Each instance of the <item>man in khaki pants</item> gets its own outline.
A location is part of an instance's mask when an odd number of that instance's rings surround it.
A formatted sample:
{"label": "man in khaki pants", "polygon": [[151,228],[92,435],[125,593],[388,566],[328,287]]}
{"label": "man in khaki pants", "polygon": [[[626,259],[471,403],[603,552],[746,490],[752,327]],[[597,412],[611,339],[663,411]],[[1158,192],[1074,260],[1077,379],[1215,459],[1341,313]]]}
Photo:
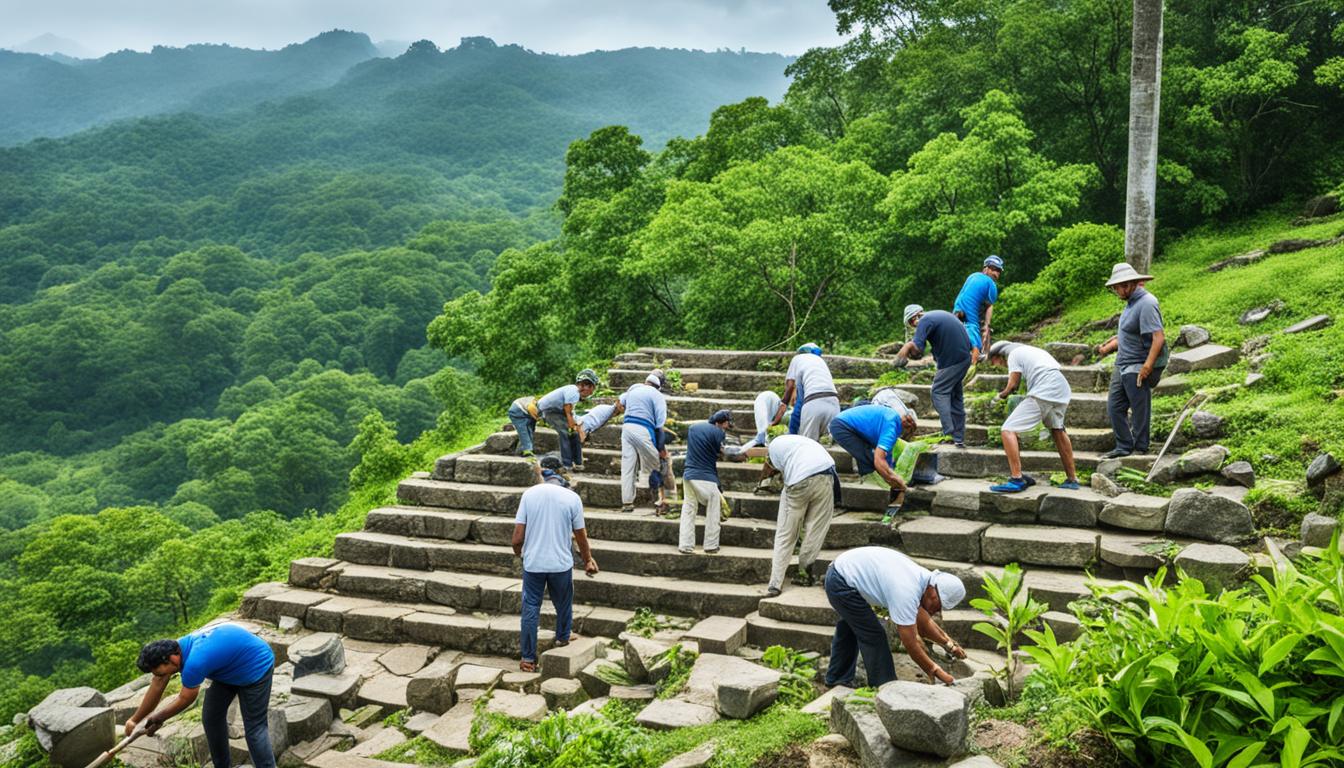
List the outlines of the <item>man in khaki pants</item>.
{"label": "man in khaki pants", "polygon": [[784,486],[779,505],[772,568],[767,593],[771,598],[780,594],[785,573],[801,531],[802,541],[798,558],[798,568],[793,583],[800,586],[812,586],[816,581],[811,569],[823,545],[839,495],[839,483],[834,460],[820,443],[800,435],[783,435],[769,442],[762,478],[767,478],[777,472],[781,474]]}

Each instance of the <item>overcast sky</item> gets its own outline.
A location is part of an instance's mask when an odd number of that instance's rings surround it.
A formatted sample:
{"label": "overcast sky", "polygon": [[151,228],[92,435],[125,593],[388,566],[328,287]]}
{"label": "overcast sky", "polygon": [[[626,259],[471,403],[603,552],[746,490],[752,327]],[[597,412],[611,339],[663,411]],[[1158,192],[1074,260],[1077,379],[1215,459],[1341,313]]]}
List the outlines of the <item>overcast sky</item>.
{"label": "overcast sky", "polygon": [[374,41],[431,39],[442,47],[453,47],[462,36],[485,35],[501,43],[516,43],[540,52],[570,53],[635,46],[655,46],[709,49],[725,48],[798,54],[813,46],[837,44],[834,17],[824,0],[455,0],[39,0],[0,0],[0,46],[16,46],[47,32],[74,41],[96,55],[124,48],[147,50],[155,44],[178,46],[198,42],[226,43],[253,48],[278,48],[335,27],[367,33]]}

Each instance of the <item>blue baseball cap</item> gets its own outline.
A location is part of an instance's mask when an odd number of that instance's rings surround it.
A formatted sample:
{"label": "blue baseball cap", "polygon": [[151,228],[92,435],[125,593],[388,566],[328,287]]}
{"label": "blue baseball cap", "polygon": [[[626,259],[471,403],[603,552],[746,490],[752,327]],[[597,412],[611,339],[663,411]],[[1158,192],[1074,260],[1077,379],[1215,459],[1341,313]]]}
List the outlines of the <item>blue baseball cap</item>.
{"label": "blue baseball cap", "polygon": [[990,267],[1002,271],[1004,270],[1004,261],[997,255],[990,255],[984,260],[983,265],[985,267]]}
{"label": "blue baseball cap", "polygon": [[823,352],[821,347],[814,343],[809,342],[802,345],[797,349],[797,353],[801,354],[804,353],[809,353],[821,356]]}
{"label": "blue baseball cap", "polygon": [[712,414],[707,421],[712,424],[720,424],[726,422],[730,427],[733,426],[731,410],[725,409],[720,409]]}

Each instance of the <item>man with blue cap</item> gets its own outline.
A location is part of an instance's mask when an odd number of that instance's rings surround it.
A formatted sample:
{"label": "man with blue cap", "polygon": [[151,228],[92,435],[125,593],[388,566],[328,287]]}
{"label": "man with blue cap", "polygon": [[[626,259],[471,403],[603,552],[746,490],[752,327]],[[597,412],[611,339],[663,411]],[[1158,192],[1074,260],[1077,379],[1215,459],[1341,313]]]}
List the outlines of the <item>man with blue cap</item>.
{"label": "man with blue cap", "polygon": [[825,575],[825,593],[837,617],[825,682],[827,686],[853,686],[857,659],[861,654],[867,673],[867,686],[876,687],[897,678],[886,631],[873,609],[877,606],[886,610],[908,655],[932,681],[951,685],[955,680],[929,656],[921,637],[942,646],[955,658],[966,658],[966,653],[933,619],[934,615],[954,608],[965,598],[966,590],[960,579],[949,573],[927,570],[897,550],[876,546],[849,549],[836,557]]}
{"label": "man with blue cap", "polygon": [[997,300],[998,292],[996,282],[1003,273],[1004,263],[998,255],[990,255],[984,260],[982,270],[967,277],[954,303],[954,313],[964,325],[972,347],[973,364],[979,360],[981,350],[987,350],[990,339],[990,324],[994,304]]}
{"label": "man with blue cap", "polygon": [[[731,412],[724,408],[712,414],[707,421],[694,424],[688,429],[686,457],[682,477],[683,506],[681,511],[679,535],[679,551],[684,554],[692,554],[695,543],[695,518],[701,503],[706,507],[704,546],[705,554],[713,554],[719,551],[722,494],[717,469],[717,461],[723,457],[727,430],[733,427]],[[744,459],[740,454],[732,457],[735,461]]]}
{"label": "man with blue cap", "polygon": [[801,435],[818,441],[822,435],[827,433],[830,421],[840,412],[839,397],[829,368],[823,359],[821,347],[813,343],[806,343],[799,347],[786,372],[785,391],[772,422],[777,423],[789,406],[795,407],[788,433]]}
{"label": "man with blue cap", "polygon": [[568,483],[560,473],[560,461],[551,455],[542,459],[540,466],[540,483],[529,488],[521,495],[511,542],[514,554],[522,557],[522,596],[520,650],[520,670],[533,673],[537,667],[537,638],[543,592],[548,592],[556,614],[555,643],[559,647],[569,644],[572,628],[573,569],[574,565],[571,538],[577,544],[585,572],[592,577],[600,571],[590,551],[580,497],[568,487]]}

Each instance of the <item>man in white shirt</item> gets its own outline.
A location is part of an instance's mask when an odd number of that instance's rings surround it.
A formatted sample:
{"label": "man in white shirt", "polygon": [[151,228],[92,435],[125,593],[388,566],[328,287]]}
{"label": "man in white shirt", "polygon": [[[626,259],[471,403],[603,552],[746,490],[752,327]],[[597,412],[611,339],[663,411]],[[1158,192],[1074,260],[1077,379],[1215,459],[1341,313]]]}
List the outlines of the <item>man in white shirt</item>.
{"label": "man in white shirt", "polygon": [[847,550],[833,561],[825,576],[825,588],[828,600],[838,616],[825,681],[826,686],[853,686],[858,655],[862,655],[867,673],[867,686],[876,687],[897,678],[887,634],[872,606],[885,608],[907,653],[932,681],[950,685],[954,679],[928,655],[921,637],[941,645],[956,658],[965,658],[965,651],[938,626],[931,616],[956,607],[965,598],[965,588],[959,578],[947,573],[925,569],[900,552],[883,547],[871,546]]}
{"label": "man in white shirt", "polygon": [[754,424],[756,431],[754,439],[749,443],[744,445],[743,449],[755,446],[765,446],[768,442],[768,428],[775,426],[786,414],[779,408],[781,401],[781,396],[771,390],[759,392],[754,401]]}
{"label": "man in white shirt", "polygon": [[650,491],[657,497],[656,508],[660,514],[666,510],[665,494],[662,474],[660,470],[660,459],[668,458],[662,435],[667,416],[666,400],[662,392],[663,376],[656,371],[648,375],[644,383],[632,385],[620,396],[619,401],[624,410],[622,429],[621,488],[623,512],[633,512],[637,489],[637,480],[641,474],[648,474]]}
{"label": "man in white shirt", "polygon": [[787,407],[793,406],[794,414],[790,421],[790,434],[799,434],[814,440],[819,440],[821,436],[828,433],[829,423],[840,411],[838,394],[829,368],[822,357],[822,349],[816,344],[808,343],[799,347],[786,372],[785,392],[778,406],[772,423],[778,423]]}
{"label": "man in white shirt", "polygon": [[1027,345],[1000,340],[992,345],[989,355],[992,365],[1008,367],[1009,375],[1005,387],[996,396],[997,400],[1005,399],[1017,389],[1022,380],[1026,379],[1027,395],[1013,410],[1002,426],[1001,436],[1010,471],[1010,479],[1004,483],[992,486],[991,491],[1001,493],[1021,492],[1035,483],[1022,474],[1019,434],[1031,432],[1043,424],[1050,432],[1065,469],[1066,481],[1059,487],[1071,490],[1079,489],[1071,441],[1065,429],[1065,417],[1072,390],[1057,361],[1045,350]]}
{"label": "man in white shirt", "polygon": [[520,647],[520,669],[525,672],[537,671],[537,638],[543,592],[548,592],[556,614],[555,643],[560,647],[568,644],[572,630],[573,560],[571,537],[577,544],[587,575],[598,574],[598,567],[592,556],[587,537],[581,501],[558,472],[548,468],[541,471],[542,482],[525,491],[520,500],[511,541],[514,554],[522,557],[523,572]]}
{"label": "man in white shirt", "polygon": [[811,586],[816,582],[811,569],[823,545],[839,494],[839,483],[834,460],[820,443],[800,435],[782,435],[768,443],[767,462],[763,465],[762,478],[767,478],[777,472],[782,475],[783,487],[778,510],[772,567],[767,593],[771,598],[780,594],[785,573],[801,531],[802,537],[794,585]]}

